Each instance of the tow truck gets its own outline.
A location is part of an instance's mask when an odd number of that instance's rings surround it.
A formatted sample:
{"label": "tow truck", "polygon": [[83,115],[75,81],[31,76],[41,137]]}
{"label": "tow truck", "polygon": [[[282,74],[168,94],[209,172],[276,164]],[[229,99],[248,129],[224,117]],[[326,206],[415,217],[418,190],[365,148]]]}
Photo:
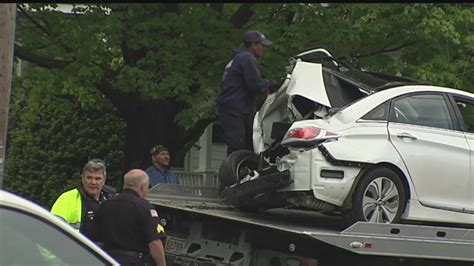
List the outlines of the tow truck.
{"label": "tow truck", "polygon": [[391,224],[360,222],[347,226],[341,218],[336,216],[328,216],[314,212],[280,208],[250,212],[237,209],[222,197],[219,188],[165,184],[159,184],[151,189],[147,198],[157,209],[161,217],[166,219],[167,238],[165,247],[168,265],[263,265],[314,266],[341,265],[474,265],[474,229],[460,225],[457,227],[441,225],[401,224]]}
{"label": "tow truck", "polygon": [[[290,59],[286,78],[277,92],[267,98],[254,119],[254,152],[241,150],[228,155],[221,165],[218,176],[220,187],[205,187],[165,184],[159,184],[151,189],[147,198],[166,222],[165,228],[168,235],[165,246],[168,265],[213,265],[270,266],[383,265],[474,265],[474,223],[462,224],[438,224],[406,219],[394,219],[376,223],[344,218],[343,212],[350,204],[337,208],[320,200],[315,200],[314,193],[304,193],[312,189],[305,177],[298,179],[288,171],[295,158],[287,155],[290,150],[281,141],[293,122],[310,118],[316,118],[330,114],[334,107],[339,108],[377,91],[402,84],[418,84],[417,81],[405,78],[369,74],[343,65],[327,50],[319,48],[298,54]],[[307,58],[312,56],[329,61],[328,68]],[[309,171],[305,163],[295,166],[300,172]],[[331,94],[335,104],[327,104],[326,94]],[[353,162],[334,161],[333,163],[346,163],[351,167]]]}

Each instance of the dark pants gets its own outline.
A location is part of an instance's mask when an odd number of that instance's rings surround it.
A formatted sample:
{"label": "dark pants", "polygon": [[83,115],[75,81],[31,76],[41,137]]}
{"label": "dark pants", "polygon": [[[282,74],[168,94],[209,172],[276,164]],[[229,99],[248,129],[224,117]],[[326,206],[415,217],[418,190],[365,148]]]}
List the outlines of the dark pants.
{"label": "dark pants", "polygon": [[235,151],[244,149],[248,150],[253,151],[253,140],[252,142],[253,122],[254,114],[242,115],[238,115],[225,112],[219,110],[219,116],[220,120],[224,133],[224,138],[227,145],[227,155],[228,155]]}

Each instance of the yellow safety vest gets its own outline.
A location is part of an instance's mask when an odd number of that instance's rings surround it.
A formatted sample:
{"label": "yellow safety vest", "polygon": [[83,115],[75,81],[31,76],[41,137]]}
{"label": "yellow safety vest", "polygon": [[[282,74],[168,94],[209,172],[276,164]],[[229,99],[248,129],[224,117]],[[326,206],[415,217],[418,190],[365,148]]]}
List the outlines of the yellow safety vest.
{"label": "yellow safety vest", "polygon": [[82,217],[82,202],[81,195],[78,189],[76,188],[71,190],[67,191],[60,195],[60,196],[53,205],[51,209],[51,213],[58,216],[63,218],[66,222],[73,226],[73,227],[79,231]]}

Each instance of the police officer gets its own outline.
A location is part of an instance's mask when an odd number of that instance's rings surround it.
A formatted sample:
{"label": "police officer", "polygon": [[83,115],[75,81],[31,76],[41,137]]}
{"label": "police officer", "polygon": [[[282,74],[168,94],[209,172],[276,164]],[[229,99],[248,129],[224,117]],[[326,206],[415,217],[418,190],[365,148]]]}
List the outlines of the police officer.
{"label": "police officer", "polygon": [[55,202],[51,209],[51,213],[63,219],[75,228],[88,237],[90,237],[91,231],[91,226],[95,213],[102,202],[114,196],[115,196],[115,189],[105,185],[106,175],[106,170],[105,163],[99,159],[92,159],[85,164],[82,171],[80,184],[75,188],[62,193]]}
{"label": "police officer", "polygon": [[124,175],[124,182],[123,191],[115,198],[107,201],[102,204],[96,214],[94,224],[94,229],[93,240],[97,242],[113,257],[122,265],[166,265],[164,252],[163,241],[166,236],[163,228],[159,223],[159,217],[155,209],[145,198],[149,190],[149,177],[145,171],[138,169],[133,169]]}
{"label": "police officer", "polygon": [[220,120],[224,133],[224,138],[227,145],[227,155],[237,150],[244,149],[253,151],[252,138],[252,128],[255,109],[254,103],[257,95],[261,93],[274,93],[278,88],[278,83],[263,79],[257,65],[257,58],[263,55],[266,48],[272,44],[262,33],[256,30],[249,30],[244,35],[244,42],[245,48],[233,49],[233,59],[225,66],[220,92],[216,99],[217,108]]}

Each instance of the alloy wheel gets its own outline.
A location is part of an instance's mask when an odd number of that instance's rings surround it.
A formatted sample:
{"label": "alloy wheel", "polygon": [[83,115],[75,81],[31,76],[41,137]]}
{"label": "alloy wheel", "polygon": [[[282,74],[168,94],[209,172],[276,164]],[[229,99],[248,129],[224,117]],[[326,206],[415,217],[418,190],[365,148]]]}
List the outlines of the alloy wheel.
{"label": "alloy wheel", "polygon": [[395,218],[400,202],[399,192],[394,182],[390,179],[386,177],[377,177],[368,184],[363,194],[362,205],[363,214],[366,220],[370,222],[383,223],[391,223]]}

